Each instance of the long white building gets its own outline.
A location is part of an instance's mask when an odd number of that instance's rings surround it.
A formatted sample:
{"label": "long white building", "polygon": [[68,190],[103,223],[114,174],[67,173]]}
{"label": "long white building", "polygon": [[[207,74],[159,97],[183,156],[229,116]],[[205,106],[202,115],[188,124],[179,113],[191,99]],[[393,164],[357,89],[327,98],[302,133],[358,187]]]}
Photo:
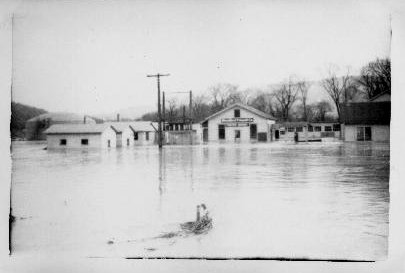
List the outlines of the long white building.
{"label": "long white building", "polygon": [[116,130],[112,126],[105,124],[54,124],[45,131],[47,138],[47,148],[50,149],[79,148],[107,148],[116,147]]}
{"label": "long white building", "polygon": [[259,141],[266,142],[271,140],[270,128],[275,122],[275,118],[268,114],[249,106],[237,103],[213,114],[201,122],[202,130],[202,136],[203,142],[227,142],[225,143],[255,142]]}

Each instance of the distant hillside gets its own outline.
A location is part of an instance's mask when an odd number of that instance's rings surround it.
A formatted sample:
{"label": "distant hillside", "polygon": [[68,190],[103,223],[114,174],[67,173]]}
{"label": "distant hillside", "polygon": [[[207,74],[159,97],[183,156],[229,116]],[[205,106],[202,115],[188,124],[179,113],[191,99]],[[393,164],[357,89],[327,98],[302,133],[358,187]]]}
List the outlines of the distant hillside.
{"label": "distant hillside", "polygon": [[11,137],[12,139],[19,138],[23,138],[24,136],[23,129],[24,131],[26,121],[32,118],[48,112],[43,109],[37,108],[19,103],[13,102],[11,104],[11,116],[10,129]]}

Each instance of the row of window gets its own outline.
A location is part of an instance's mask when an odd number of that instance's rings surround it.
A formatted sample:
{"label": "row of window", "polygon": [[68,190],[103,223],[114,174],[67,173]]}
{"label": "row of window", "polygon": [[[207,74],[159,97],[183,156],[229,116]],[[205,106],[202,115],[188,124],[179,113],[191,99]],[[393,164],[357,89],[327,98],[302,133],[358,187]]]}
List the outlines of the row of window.
{"label": "row of window", "polygon": [[[60,146],[66,146],[67,144],[67,139],[60,139]],[[81,145],[89,145],[89,140],[87,139],[81,139]]]}
{"label": "row of window", "polygon": [[[139,138],[138,132],[135,132],[134,135],[134,140],[138,140]],[[149,132],[145,132],[145,137],[146,141],[149,141]]]}
{"label": "row of window", "polygon": [[[331,125],[324,126],[324,130],[325,132],[340,131],[340,124],[333,124],[333,126]],[[322,132],[322,126],[316,126],[308,125],[308,132]],[[301,126],[297,126],[299,127],[289,127],[287,128],[287,132],[303,132],[303,127]],[[280,131],[282,135],[283,133],[284,135],[283,131]]]}

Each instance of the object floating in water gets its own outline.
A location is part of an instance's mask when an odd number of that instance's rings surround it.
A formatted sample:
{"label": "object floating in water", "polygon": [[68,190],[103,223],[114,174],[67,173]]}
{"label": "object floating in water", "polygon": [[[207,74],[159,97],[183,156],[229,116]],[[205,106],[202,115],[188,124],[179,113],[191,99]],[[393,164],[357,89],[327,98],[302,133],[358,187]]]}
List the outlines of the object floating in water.
{"label": "object floating in water", "polygon": [[[205,204],[202,204],[197,206],[197,210],[196,221],[192,222],[187,222],[180,225],[183,231],[189,233],[200,234],[208,232],[212,227],[212,219],[209,215],[207,210]],[[202,208],[203,210],[203,215],[201,218],[201,213],[200,209]]]}

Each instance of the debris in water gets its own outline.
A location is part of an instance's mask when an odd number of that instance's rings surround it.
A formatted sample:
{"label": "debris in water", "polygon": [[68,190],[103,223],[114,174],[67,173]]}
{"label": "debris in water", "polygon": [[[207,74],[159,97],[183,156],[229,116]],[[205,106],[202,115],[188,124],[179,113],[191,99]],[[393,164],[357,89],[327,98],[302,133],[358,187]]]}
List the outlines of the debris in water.
{"label": "debris in water", "polygon": [[[180,225],[183,231],[187,233],[202,234],[208,232],[212,227],[212,219],[209,215],[207,208],[205,204],[200,204],[202,205],[197,205],[197,209],[196,220],[195,222],[187,222]],[[200,209],[202,208],[203,212],[203,216],[201,218],[201,213]]]}
{"label": "debris in water", "polygon": [[146,250],[151,251],[156,251],[158,249],[154,248],[145,248]]}
{"label": "debris in water", "polygon": [[113,240],[109,240],[107,243],[108,244],[114,244],[114,241]]}

